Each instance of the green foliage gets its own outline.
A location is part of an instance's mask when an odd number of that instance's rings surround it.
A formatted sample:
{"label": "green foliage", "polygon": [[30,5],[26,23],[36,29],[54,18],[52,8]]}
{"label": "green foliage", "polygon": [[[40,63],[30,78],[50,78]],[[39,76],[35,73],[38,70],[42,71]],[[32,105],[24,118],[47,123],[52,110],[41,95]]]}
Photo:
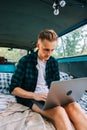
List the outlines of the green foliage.
{"label": "green foliage", "polygon": [[[56,49],[55,50],[57,54],[58,52],[58,56],[57,59],[59,57],[68,57],[80,55],[84,55],[85,54],[86,56],[87,52],[87,25],[86,25],[82,27],[67,34],[61,37],[60,36],[61,42],[61,46],[59,46],[58,43]],[[57,56],[57,55],[53,54],[55,57]]]}
{"label": "green foliage", "polygon": [[65,55],[68,56],[72,56],[77,55],[76,46],[77,48],[78,42],[80,39],[78,38],[80,35],[77,30],[76,32],[75,32],[73,32],[73,33],[66,36],[64,40],[65,48]]}
{"label": "green foliage", "polygon": [[26,51],[18,49],[15,49],[3,48],[1,46],[0,51],[0,56],[6,57],[4,58],[11,62],[18,62],[18,61],[22,56],[26,54]]}

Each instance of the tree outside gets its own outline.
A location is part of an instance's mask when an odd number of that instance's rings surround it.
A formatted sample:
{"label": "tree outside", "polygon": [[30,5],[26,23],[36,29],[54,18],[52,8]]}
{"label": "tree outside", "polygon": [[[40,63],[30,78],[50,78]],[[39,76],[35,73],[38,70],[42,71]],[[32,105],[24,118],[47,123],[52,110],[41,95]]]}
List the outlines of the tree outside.
{"label": "tree outside", "polygon": [[0,56],[5,57],[6,60],[7,58],[8,62],[13,62],[17,63],[20,58],[24,55],[28,53],[26,52],[28,51],[20,49],[16,49],[6,48],[0,47]]}
{"label": "tree outside", "polygon": [[57,46],[55,50],[55,53],[53,53],[54,57],[58,58],[63,57],[68,57],[82,55],[87,55],[87,25],[85,25],[81,27],[63,36],[59,38],[59,41],[62,41],[59,43],[58,41]]}

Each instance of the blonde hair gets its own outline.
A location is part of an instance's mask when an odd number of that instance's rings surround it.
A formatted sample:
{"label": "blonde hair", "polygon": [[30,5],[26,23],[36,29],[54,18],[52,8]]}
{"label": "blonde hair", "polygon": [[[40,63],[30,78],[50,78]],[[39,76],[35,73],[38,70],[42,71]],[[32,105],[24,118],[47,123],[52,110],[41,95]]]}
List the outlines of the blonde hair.
{"label": "blonde hair", "polygon": [[42,41],[46,39],[46,40],[53,41],[57,41],[58,37],[58,36],[54,30],[51,30],[48,29],[41,31],[38,36],[38,39],[41,39]]}

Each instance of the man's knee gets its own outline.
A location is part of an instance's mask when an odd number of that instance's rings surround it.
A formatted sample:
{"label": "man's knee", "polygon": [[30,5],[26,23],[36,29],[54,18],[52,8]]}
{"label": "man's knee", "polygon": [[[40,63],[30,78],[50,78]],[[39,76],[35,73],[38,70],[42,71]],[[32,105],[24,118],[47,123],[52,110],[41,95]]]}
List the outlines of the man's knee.
{"label": "man's knee", "polygon": [[57,107],[55,107],[56,114],[57,113],[61,113],[65,112],[65,109],[63,107],[59,106]]}
{"label": "man's knee", "polygon": [[60,117],[64,114],[62,113],[65,113],[65,109],[63,107],[59,106],[48,110],[46,110],[44,111],[46,115],[47,117],[47,115],[54,119],[58,118],[56,117]]}
{"label": "man's knee", "polygon": [[55,116],[61,117],[65,117],[64,116],[66,113],[65,109],[63,107],[59,106],[54,108],[55,112]]}
{"label": "man's knee", "polygon": [[70,112],[77,112],[80,108],[79,104],[75,102],[73,102],[69,104],[66,108],[67,111]]}

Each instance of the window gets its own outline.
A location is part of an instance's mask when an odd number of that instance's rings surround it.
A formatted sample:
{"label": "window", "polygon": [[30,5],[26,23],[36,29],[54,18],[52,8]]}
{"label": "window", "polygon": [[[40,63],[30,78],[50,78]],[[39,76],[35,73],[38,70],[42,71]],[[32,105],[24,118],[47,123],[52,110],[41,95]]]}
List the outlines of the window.
{"label": "window", "polygon": [[0,57],[4,57],[8,62],[12,62],[17,63],[18,61],[22,56],[27,54],[27,51],[22,49],[6,48],[0,47]]}
{"label": "window", "polygon": [[58,39],[57,46],[53,54],[53,55],[55,58],[70,57],[74,56],[87,55],[87,24],[83,26],[65,35],[64,35]]}

